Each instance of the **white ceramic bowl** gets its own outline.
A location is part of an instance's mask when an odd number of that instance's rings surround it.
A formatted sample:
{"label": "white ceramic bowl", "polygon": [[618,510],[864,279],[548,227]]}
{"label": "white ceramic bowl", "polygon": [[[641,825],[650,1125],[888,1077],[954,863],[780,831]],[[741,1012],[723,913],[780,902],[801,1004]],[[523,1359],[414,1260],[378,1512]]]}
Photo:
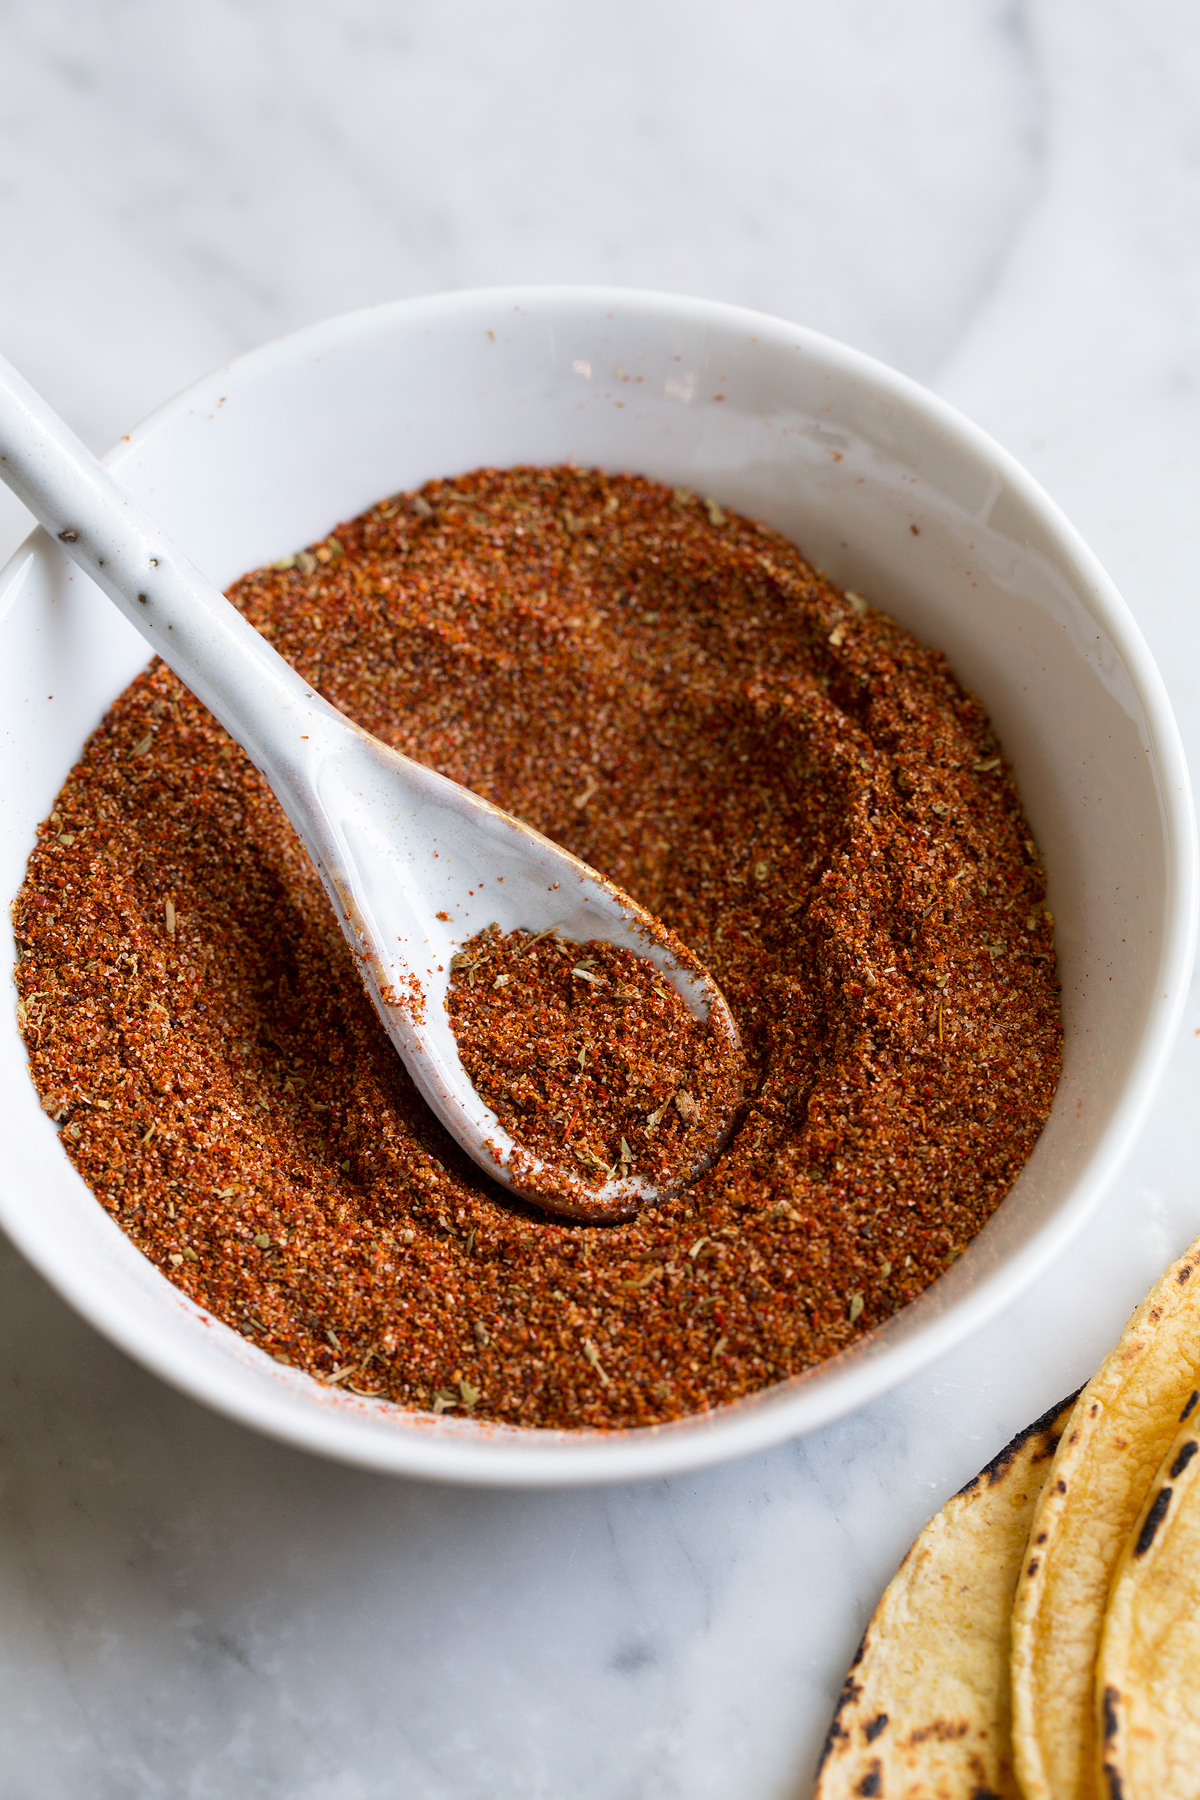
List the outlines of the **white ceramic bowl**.
{"label": "white ceramic bowl", "polygon": [[[946,652],[961,681],[981,695],[1010,758],[1047,864],[1063,981],[1066,1063],[1050,1121],[1012,1192],[954,1268],[870,1341],[813,1373],[718,1412],[659,1428],[603,1434],[526,1431],[403,1412],[332,1391],[278,1365],[189,1302],[134,1249],[77,1176],[35,1096],[11,1006],[0,1028],[0,1221],[31,1261],[99,1330],[184,1391],[284,1440],[375,1468],[477,1483],[551,1485],[656,1475],[716,1462],[810,1430],[898,1384],[994,1316],[1044,1268],[1095,1205],[1140,1123],[1172,1038],[1191,967],[1196,853],[1185,762],[1161,681],[1127,609],[1075,532],[1014,460],[951,409],[890,369],[809,331],[740,309],[671,297],[587,288],[470,292],[381,307],[317,325],[237,360],[167,405],[112,451],[108,465],[220,584],[318,537],[387,493],[478,466],[578,462],[682,484],[783,529],[813,560]],[[35,833],[89,731],[148,656],[144,643],[42,533],[33,534],[0,577],[0,887],[14,895]]]}

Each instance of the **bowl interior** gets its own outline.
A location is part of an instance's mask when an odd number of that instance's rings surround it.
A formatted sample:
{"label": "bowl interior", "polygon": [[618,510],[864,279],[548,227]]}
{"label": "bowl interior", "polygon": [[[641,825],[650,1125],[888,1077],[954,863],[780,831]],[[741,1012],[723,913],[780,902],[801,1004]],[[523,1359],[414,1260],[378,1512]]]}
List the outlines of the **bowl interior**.
{"label": "bowl interior", "polygon": [[[894,373],[814,334],[740,310],[661,297],[577,290],[465,294],[380,308],[314,327],[237,361],[163,408],[110,455],[109,465],[220,584],[317,538],[387,493],[483,465],[575,463],[643,473],[699,491],[782,529],[818,564],[946,653],[960,679],[982,697],[1010,759],[1050,875],[1067,1031],[1065,1069],[1050,1122],[1011,1194],[954,1269],[871,1341],[804,1378],[708,1416],[649,1431],[561,1435],[410,1415],[324,1389],[271,1361],[190,1303],[138,1254],[77,1177],[36,1099],[13,1023],[0,1030],[0,1081],[7,1152],[0,1178],[0,1220],[43,1273],[103,1331],[185,1390],[288,1440],[369,1465],[466,1480],[532,1483],[625,1478],[710,1462],[815,1426],[899,1382],[990,1316],[1027,1283],[1083,1219],[1135,1129],[1173,1032],[1190,965],[1195,846],[1182,752],[1157,674],[1122,604],[1081,543],[1015,463],[947,408]],[[0,884],[14,895],[35,833],[89,731],[148,656],[143,642],[44,534],[34,534],[0,578]]]}

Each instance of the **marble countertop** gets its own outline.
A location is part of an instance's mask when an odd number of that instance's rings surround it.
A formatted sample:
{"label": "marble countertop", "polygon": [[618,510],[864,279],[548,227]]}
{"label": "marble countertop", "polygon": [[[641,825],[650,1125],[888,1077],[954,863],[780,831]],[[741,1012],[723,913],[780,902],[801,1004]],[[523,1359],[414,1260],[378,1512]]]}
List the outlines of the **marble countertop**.
{"label": "marble countertop", "polygon": [[[455,1],[206,0],[205,6],[47,0],[0,17],[0,344],[97,449],[210,364],[310,319],[379,299],[503,280],[600,280],[710,294],[799,319],[882,356],[927,382],[999,436],[1047,485],[1111,569],[1160,659],[1194,766],[1200,749],[1200,620],[1194,575],[1200,459],[1200,19],[1179,0],[757,0]],[[73,1315],[7,1245],[0,1252],[0,1789],[7,1800],[226,1800],[802,1800],[845,1668],[881,1588],[928,1515],[1018,1428],[1087,1376],[1152,1278],[1200,1229],[1200,1175],[1192,1113],[1200,1067],[1196,994],[1151,1121],[1103,1208],[1047,1277],[985,1333],[895,1394],[810,1438],[714,1472],[630,1488],[522,1496],[407,1484],[324,1463],[260,1439],[188,1402],[133,1365]],[[0,553],[24,535],[20,507],[1,499]]]}

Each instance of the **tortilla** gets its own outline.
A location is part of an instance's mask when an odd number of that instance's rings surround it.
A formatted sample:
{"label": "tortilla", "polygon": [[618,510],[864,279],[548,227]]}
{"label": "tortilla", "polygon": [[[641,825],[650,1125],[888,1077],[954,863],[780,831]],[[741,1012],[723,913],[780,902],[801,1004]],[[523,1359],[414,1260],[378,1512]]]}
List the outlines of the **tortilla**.
{"label": "tortilla", "polygon": [[1194,1390],[1184,1410],[1184,1422],[1151,1484],[1140,1515],[1124,1546],[1110,1595],[1097,1666],[1096,1692],[1100,1790],[1116,1800],[1194,1800],[1200,1792],[1200,1411],[1195,1411],[1200,1395]]}
{"label": "tortilla", "polygon": [[1067,1401],[1022,1432],[931,1521],[914,1544],[879,1603],[848,1675],[819,1768],[814,1800],[843,1800],[876,1794],[890,1800],[964,1800],[975,1794],[990,1800],[1020,1800],[1010,1757],[1009,1630],[1012,1599],[1037,1499],[1072,1407]]}
{"label": "tortilla", "polygon": [[1015,1599],[1012,1628],[1013,1738],[1018,1778],[1026,1800],[1092,1800],[1097,1794],[1093,1692],[1096,1661],[1107,1597],[1121,1552],[1157,1469],[1173,1439],[1200,1360],[1200,1275],[1200,1240],[1164,1276],[1134,1312],[1121,1339],[1081,1394],[1040,1498]]}

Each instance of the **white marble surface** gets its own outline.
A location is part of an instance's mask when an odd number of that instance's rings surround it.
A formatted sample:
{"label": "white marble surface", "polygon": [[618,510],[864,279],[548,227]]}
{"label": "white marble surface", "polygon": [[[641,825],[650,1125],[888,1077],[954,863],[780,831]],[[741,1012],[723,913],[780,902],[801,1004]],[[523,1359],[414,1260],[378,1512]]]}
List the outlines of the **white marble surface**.
{"label": "white marble surface", "polygon": [[[338,0],[47,0],[0,9],[0,344],[99,449],[166,394],[227,355],[324,313],[403,294],[510,279],[602,279],[706,293],[791,315],[882,355],[929,382],[999,435],[1047,484],[1110,566],[1161,659],[1195,767],[1200,749],[1200,624],[1194,577],[1200,458],[1200,18],[1181,0],[587,0]],[[10,1249],[0,1252],[0,1795],[9,1800],[159,1796],[251,1800],[801,1800],[845,1665],[878,1592],[926,1516],[1016,1429],[1087,1374],[1158,1269],[1200,1229],[1200,1162],[1193,1146],[1200,1012],[1195,1002],[1150,1126],[1102,1211],[1051,1275],[988,1332],[892,1397],[802,1443],[699,1477],[628,1489],[521,1497],[406,1485],[306,1459],[211,1416],[132,1366],[70,1314]],[[19,508],[1,503],[0,551],[22,535]]]}

